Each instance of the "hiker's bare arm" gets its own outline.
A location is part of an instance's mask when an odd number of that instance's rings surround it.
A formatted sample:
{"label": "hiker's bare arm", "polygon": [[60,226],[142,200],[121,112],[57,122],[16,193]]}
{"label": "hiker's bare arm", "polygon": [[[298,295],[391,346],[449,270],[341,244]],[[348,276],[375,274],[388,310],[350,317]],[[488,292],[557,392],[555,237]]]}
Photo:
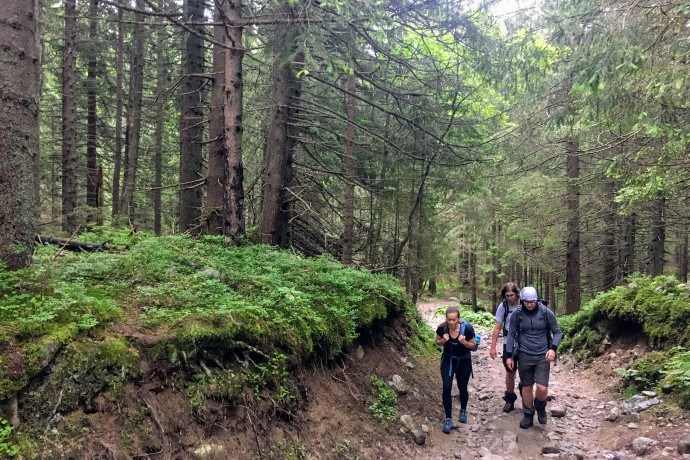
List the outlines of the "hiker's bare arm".
{"label": "hiker's bare arm", "polygon": [[497,355],[497,350],[496,348],[501,326],[500,322],[496,321],[495,326],[492,332],[492,338],[490,352],[490,358],[495,359]]}
{"label": "hiker's bare arm", "polygon": [[464,346],[468,348],[472,348],[476,346],[476,340],[474,337],[470,340],[467,340],[464,336],[460,336],[459,339],[460,343],[464,345]]}
{"label": "hiker's bare arm", "polygon": [[438,345],[442,345],[446,343],[449,339],[449,334],[444,334],[443,337],[436,335],[435,342]]}

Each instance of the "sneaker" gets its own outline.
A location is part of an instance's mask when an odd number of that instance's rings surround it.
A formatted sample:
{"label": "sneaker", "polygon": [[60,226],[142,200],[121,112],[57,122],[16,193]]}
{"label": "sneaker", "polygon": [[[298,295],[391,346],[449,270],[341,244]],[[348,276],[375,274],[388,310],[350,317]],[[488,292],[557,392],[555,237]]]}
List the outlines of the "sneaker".
{"label": "sneaker", "polygon": [[462,423],[467,423],[467,412],[465,409],[461,409],[459,415],[459,421]]}
{"label": "sneaker", "polygon": [[443,426],[442,431],[447,434],[449,434],[451,431],[453,427],[453,422],[451,418],[447,418]]}

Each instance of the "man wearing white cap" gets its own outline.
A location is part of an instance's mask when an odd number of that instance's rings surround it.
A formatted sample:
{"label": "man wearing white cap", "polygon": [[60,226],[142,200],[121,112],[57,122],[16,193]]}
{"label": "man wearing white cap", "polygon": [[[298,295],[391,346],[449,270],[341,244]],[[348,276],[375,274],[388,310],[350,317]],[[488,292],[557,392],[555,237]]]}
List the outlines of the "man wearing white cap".
{"label": "man wearing white cap", "polygon": [[[520,422],[520,427],[526,429],[532,426],[534,414],[536,409],[539,422],[544,425],[547,421],[546,407],[550,369],[550,363],[556,359],[556,351],[561,340],[562,334],[554,314],[538,297],[535,287],[528,286],[523,288],[520,294],[521,302],[521,307],[514,313],[510,317],[509,335],[506,341],[506,366],[511,369],[515,368],[516,361],[522,387],[523,418]],[[536,382],[536,394],[532,388]]]}

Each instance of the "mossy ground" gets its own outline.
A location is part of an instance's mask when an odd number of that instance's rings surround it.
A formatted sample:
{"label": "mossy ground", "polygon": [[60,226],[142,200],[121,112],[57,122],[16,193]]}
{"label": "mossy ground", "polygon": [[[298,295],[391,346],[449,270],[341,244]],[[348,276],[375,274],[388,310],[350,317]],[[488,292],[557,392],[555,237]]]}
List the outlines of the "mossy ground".
{"label": "mossy ground", "polygon": [[[14,434],[19,440],[46,428],[60,430],[74,411],[97,412],[95,398],[104,395],[116,402],[127,384],[158,373],[174,376],[187,408],[205,418],[204,411],[217,409],[216,400],[231,405],[252,399],[269,401],[281,412],[290,414],[300,399],[298,387],[292,379],[292,370],[306,362],[328,362],[347,350],[360,335],[388,317],[405,316],[408,337],[416,337],[410,346],[420,355],[429,349],[426,329],[396,278],[347,268],[329,257],[310,259],[263,245],[228,247],[221,237],[156,236],[104,229],[80,237],[89,241],[109,240],[112,250],[104,253],[69,253],[56,257],[55,247],[38,247],[33,266],[18,272],[0,271],[0,399],[20,396],[20,418],[34,422],[22,425]],[[144,403],[128,408],[119,444],[136,446],[157,444],[150,440],[152,415]],[[118,333],[124,330],[137,330],[136,335]],[[149,422],[137,421],[145,412]],[[41,445],[34,444],[33,452],[42,451]],[[128,326],[112,328],[114,323]]]}
{"label": "mossy ground", "polygon": [[669,276],[662,276],[655,278],[635,277],[625,286],[619,286],[610,291],[601,294],[584,306],[579,313],[566,317],[559,317],[559,322],[565,334],[560,347],[561,352],[569,352],[580,360],[587,361],[605,351],[604,341],[642,337],[654,351],[639,359],[628,369],[622,368],[618,371],[622,378],[626,394],[632,394],[641,390],[655,387],[659,390],[669,384],[676,402],[686,408],[690,408],[690,353],[687,348],[690,343],[690,289]]}

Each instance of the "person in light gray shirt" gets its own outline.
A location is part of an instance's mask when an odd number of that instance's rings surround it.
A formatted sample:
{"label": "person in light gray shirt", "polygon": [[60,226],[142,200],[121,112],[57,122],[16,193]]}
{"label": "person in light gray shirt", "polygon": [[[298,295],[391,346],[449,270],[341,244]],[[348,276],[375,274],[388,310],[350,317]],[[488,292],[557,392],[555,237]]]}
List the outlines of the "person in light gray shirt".
{"label": "person in light gray shirt", "polygon": [[[511,315],[508,340],[506,342],[506,365],[511,369],[515,369],[516,360],[522,388],[523,418],[520,422],[520,427],[526,429],[533,425],[533,418],[536,409],[539,422],[544,425],[547,421],[546,407],[550,369],[550,363],[556,359],[556,351],[561,340],[562,334],[554,313],[539,299],[535,287],[528,286],[522,289],[520,294],[522,306]],[[536,394],[532,388],[536,382]]]}
{"label": "person in light gray shirt", "polygon": [[490,350],[490,357],[495,360],[497,356],[497,344],[502,325],[504,339],[502,360],[506,373],[505,379],[506,389],[503,399],[505,403],[502,411],[507,413],[514,410],[514,404],[517,399],[515,391],[515,381],[516,373],[514,369],[509,369],[506,365],[506,346],[505,342],[508,337],[509,319],[513,312],[519,308],[520,304],[520,291],[516,284],[512,282],[508,282],[502,287],[501,294],[502,301],[497,307],[495,317],[495,326],[492,333],[492,338]]}

